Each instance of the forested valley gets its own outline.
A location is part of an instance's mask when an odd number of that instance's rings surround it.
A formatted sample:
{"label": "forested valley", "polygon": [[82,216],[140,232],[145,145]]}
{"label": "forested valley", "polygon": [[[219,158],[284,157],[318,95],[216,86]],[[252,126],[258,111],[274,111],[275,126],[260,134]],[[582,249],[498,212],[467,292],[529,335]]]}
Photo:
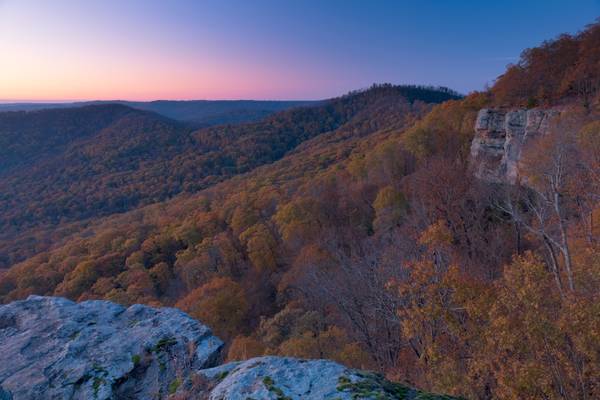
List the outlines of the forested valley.
{"label": "forested valley", "polygon": [[403,107],[397,101],[440,101],[458,97],[454,93],[414,87],[399,87],[334,99],[316,107],[301,107],[280,113],[259,122],[239,125],[226,125],[193,130],[186,125],[152,113],[136,110],[120,105],[94,105],[78,108],[0,113],[0,128],[3,133],[0,144],[0,266],[6,267],[46,248],[60,238],[85,226],[90,219],[122,212],[144,205],[160,202],[182,192],[193,193],[225,179],[279,159],[302,142],[335,129],[355,119],[367,119],[371,111],[384,107]]}

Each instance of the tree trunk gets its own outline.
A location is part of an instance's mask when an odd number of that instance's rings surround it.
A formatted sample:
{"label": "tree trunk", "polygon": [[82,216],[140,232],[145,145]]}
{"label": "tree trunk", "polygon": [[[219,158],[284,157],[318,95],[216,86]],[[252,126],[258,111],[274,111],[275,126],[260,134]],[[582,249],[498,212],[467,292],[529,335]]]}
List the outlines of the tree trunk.
{"label": "tree trunk", "polygon": [[548,252],[550,256],[551,264],[552,271],[555,279],[556,284],[560,293],[561,297],[563,296],[563,287],[562,280],[560,274],[559,266],[554,249],[552,245],[548,239],[544,236],[543,241]]}
{"label": "tree trunk", "polygon": [[563,255],[564,260],[565,264],[565,268],[567,273],[568,283],[570,291],[574,291],[573,273],[572,270],[571,257],[569,248],[568,241],[567,229],[563,220],[562,214],[560,211],[560,200],[558,191],[554,190],[554,209],[558,219],[559,228],[561,236],[561,244],[560,249]]}

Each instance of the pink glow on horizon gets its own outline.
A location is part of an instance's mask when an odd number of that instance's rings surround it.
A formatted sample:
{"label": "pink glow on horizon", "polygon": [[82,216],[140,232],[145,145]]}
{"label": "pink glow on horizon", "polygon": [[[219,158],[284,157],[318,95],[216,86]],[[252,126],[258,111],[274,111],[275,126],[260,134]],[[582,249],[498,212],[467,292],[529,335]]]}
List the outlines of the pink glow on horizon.
{"label": "pink glow on horizon", "polygon": [[[145,101],[159,99],[239,99],[243,98],[286,99],[310,99],[322,82],[305,82],[293,71],[272,70],[257,67],[250,69],[247,65],[242,75],[231,66],[236,63],[203,63],[197,60],[159,59],[150,58],[146,66],[143,57],[110,61],[94,59],[78,59],[70,58],[68,63],[62,60],[56,60],[51,63],[32,55],[24,55],[15,62],[7,61],[2,67],[3,72],[0,78],[1,94],[3,98],[19,101],[33,99],[37,101],[52,100],[68,101],[73,100],[109,100],[120,99]],[[44,70],[43,75],[38,72]]]}
{"label": "pink glow on horizon", "polygon": [[[273,0],[0,0],[0,100],[29,101],[197,99],[324,99],[379,83],[444,85],[465,93],[483,88],[505,70],[507,59],[517,59],[520,52],[562,32],[576,32],[600,12],[600,0],[578,0],[577,7],[571,7],[568,0],[547,1],[451,2],[438,0],[369,2],[336,0],[277,1]],[[540,16],[538,23],[532,25],[528,19],[533,12]],[[514,22],[511,29],[506,29],[507,18]]]}
{"label": "pink glow on horizon", "polygon": [[[324,81],[334,80],[336,73],[328,74],[326,68],[311,68],[308,60],[287,58],[269,59],[270,55],[262,53],[258,42],[246,44],[237,36],[233,38],[220,34],[218,38],[201,20],[191,33],[179,26],[175,30],[171,25],[180,23],[181,15],[169,15],[160,2],[141,3],[133,7],[133,2],[76,2],[61,0],[50,2],[33,2],[26,0],[4,3],[0,0],[0,54],[11,55],[0,62],[0,100],[21,101],[134,100],[144,101],[160,99],[186,100],[191,99],[311,99],[340,94],[330,89],[324,93]],[[148,14],[131,18],[131,10]],[[354,87],[349,85],[339,89],[343,92]]]}

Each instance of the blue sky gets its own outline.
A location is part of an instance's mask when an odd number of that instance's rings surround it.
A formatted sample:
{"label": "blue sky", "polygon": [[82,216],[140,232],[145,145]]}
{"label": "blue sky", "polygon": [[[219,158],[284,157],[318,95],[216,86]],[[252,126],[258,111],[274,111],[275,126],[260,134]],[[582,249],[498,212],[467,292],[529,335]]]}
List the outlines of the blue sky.
{"label": "blue sky", "polygon": [[523,48],[534,46],[563,32],[574,33],[600,16],[600,0],[492,1],[427,0],[423,1],[259,0],[160,1],[156,0],[0,0],[0,51],[6,57],[0,65],[0,100],[159,99],[251,98],[260,99],[314,99],[330,97],[381,82],[444,85],[465,93],[481,89],[501,74],[508,63],[516,61]]}

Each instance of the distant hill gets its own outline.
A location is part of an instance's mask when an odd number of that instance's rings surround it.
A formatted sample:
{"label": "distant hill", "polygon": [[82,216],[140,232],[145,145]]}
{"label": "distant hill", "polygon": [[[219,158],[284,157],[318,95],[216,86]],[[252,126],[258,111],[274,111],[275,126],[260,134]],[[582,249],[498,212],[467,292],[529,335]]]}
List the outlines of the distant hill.
{"label": "distant hill", "polygon": [[194,193],[225,179],[279,159],[303,142],[354,121],[372,119],[372,113],[382,107],[399,107],[408,102],[437,102],[457,97],[453,93],[426,88],[386,86],[354,93],[307,107],[300,107],[274,114],[258,122],[210,127],[194,130],[187,125],[159,115],[117,104],[90,105],[82,107],[0,113],[0,265],[7,266],[42,249],[44,240],[30,238],[25,240],[22,234],[37,235],[42,231],[130,210],[137,207],[162,201],[183,192]]}
{"label": "distant hill", "polygon": [[10,103],[0,104],[0,111],[30,111],[63,108],[75,108],[89,105],[118,104],[141,110],[151,111],[175,120],[186,122],[197,128],[222,124],[233,124],[257,121],[273,113],[296,107],[316,105],[319,101],[274,101],[252,100],[202,100],[180,101],[159,100],[148,102],[137,102],[117,100],[113,101],[99,101],[64,103]]}

